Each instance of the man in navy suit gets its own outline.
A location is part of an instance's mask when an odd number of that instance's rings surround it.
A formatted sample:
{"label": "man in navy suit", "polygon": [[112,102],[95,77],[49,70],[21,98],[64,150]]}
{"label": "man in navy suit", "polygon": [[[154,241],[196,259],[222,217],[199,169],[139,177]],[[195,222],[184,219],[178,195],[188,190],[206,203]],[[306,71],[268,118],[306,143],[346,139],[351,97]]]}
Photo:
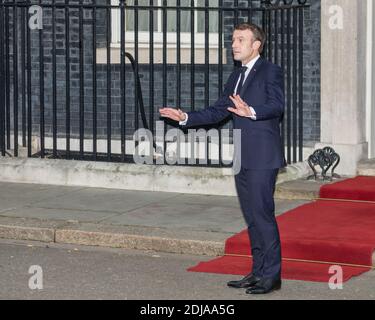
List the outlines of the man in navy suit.
{"label": "man in navy suit", "polygon": [[239,281],[229,281],[228,286],[238,288],[247,288],[246,293],[253,294],[264,294],[281,288],[281,248],[279,232],[275,216],[274,193],[276,180],[279,169],[285,165],[280,134],[280,124],[284,111],[284,97],[283,74],[280,67],[269,62],[260,57],[265,41],[265,34],[262,29],[253,24],[240,24],[234,29],[232,44],[234,59],[241,62],[243,66],[232,72],[228,80],[222,96],[214,105],[200,111],[185,113],[179,109],[167,108],[160,109],[161,116],[177,121],[181,126],[188,127],[215,124],[230,116],[233,118],[234,129],[241,129],[241,146],[234,146],[241,149],[241,172],[235,176],[236,187],[242,211],[248,227],[253,259],[253,265],[252,272]]}

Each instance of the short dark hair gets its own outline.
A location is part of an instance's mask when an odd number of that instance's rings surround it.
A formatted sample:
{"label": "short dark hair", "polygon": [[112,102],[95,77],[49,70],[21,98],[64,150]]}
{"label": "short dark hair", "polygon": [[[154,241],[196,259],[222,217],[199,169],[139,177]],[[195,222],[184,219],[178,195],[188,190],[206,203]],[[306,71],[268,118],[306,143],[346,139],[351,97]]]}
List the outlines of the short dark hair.
{"label": "short dark hair", "polygon": [[242,23],[238,25],[237,25],[234,30],[249,30],[253,33],[255,41],[260,41],[261,43],[261,45],[259,49],[259,52],[262,53],[265,43],[266,39],[266,35],[264,31],[260,27],[255,24],[251,23]]}

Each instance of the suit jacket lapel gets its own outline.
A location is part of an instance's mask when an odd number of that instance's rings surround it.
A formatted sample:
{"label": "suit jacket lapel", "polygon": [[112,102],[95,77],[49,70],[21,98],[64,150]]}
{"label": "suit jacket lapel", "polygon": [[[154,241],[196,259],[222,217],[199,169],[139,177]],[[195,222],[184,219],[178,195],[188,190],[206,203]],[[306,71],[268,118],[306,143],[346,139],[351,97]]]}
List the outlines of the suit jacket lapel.
{"label": "suit jacket lapel", "polygon": [[255,64],[249,74],[241,90],[240,95],[241,97],[247,89],[247,88],[254,78],[257,73],[261,67],[264,61],[262,57],[260,57]]}

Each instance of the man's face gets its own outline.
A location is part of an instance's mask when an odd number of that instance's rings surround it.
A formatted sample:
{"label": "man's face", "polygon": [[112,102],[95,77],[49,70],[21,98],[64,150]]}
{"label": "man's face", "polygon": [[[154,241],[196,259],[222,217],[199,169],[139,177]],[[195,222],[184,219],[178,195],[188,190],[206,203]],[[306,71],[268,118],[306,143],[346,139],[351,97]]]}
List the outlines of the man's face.
{"label": "man's face", "polygon": [[236,61],[241,61],[243,65],[247,64],[249,62],[259,54],[260,41],[255,41],[253,33],[251,30],[235,30],[233,34],[232,43],[233,54]]}

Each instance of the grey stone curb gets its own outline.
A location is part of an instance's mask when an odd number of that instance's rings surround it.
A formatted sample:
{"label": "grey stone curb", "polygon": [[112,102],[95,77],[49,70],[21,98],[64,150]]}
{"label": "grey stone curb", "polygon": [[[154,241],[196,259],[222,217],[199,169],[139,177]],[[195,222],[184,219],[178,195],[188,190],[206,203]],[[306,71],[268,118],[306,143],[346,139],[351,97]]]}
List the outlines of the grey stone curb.
{"label": "grey stone curb", "polygon": [[[201,237],[215,237],[224,239],[215,241],[202,239],[196,240],[163,237],[163,235],[159,236],[146,236],[135,233],[149,229],[150,233],[159,232],[158,228],[106,226],[90,224],[79,224],[66,222],[52,221],[42,221],[35,219],[14,218],[0,217],[0,238],[11,240],[15,240],[38,241],[48,243],[55,243],[116,248],[163,252],[172,253],[211,256],[220,256],[224,254],[225,239],[229,234],[210,233],[198,232]],[[372,257],[372,264],[375,268],[375,251]],[[131,232],[125,233],[120,233],[120,229]],[[35,224],[41,224],[41,227],[36,227]],[[110,232],[111,229],[116,232]],[[191,234],[195,232],[187,232]]]}
{"label": "grey stone curb", "polygon": [[79,223],[52,221],[40,221],[36,219],[31,219],[0,217],[0,238],[11,240],[16,240],[37,241],[49,243],[73,244],[80,245],[143,250],[183,254],[214,256],[218,256],[224,254],[224,249],[225,239],[231,235],[207,232],[196,232],[192,231],[186,233],[196,237],[192,239],[182,237],[178,235],[173,236],[173,232],[150,227],[129,227],[89,224],[91,223]]}
{"label": "grey stone curb", "polygon": [[56,230],[56,243],[76,244],[79,245],[96,246],[131,249],[144,250],[150,250],[164,252],[184,254],[202,255],[215,256],[223,254],[223,243],[209,241],[189,240],[141,236],[125,234],[117,234],[98,232],[91,232],[80,230]]}
{"label": "grey stone curb", "polygon": [[25,227],[5,225],[0,225],[0,238],[16,240],[25,240],[45,242],[54,242],[55,234],[55,229],[39,228]]}

